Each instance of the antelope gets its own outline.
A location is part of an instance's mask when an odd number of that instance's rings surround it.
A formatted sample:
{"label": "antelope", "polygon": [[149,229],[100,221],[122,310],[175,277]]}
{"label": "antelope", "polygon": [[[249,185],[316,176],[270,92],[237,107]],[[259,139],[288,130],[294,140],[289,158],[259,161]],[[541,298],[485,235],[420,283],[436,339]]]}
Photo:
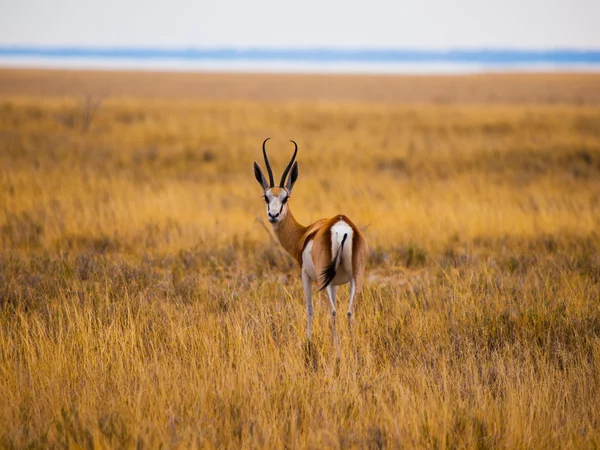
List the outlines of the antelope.
{"label": "antelope", "polygon": [[266,147],[267,137],[262,146],[264,159],[269,178],[268,182],[256,161],[254,163],[254,174],[263,191],[263,198],[266,203],[267,217],[277,238],[282,246],[298,263],[301,269],[301,276],[305,297],[307,317],[307,337],[310,342],[312,331],[313,308],[312,295],[312,283],[316,282],[320,291],[326,289],[330,302],[333,319],[334,339],[337,345],[337,332],[335,328],[336,306],[337,286],[350,283],[350,297],[347,315],[350,322],[354,298],[362,291],[365,274],[365,268],[368,257],[368,247],[365,237],[349,218],[340,213],[331,218],[318,220],[308,226],[304,226],[297,222],[291,211],[289,201],[299,173],[298,164],[295,160],[299,146],[292,140],[295,147],[293,155],[282,176],[279,186],[275,188],[272,170],[267,156]]}

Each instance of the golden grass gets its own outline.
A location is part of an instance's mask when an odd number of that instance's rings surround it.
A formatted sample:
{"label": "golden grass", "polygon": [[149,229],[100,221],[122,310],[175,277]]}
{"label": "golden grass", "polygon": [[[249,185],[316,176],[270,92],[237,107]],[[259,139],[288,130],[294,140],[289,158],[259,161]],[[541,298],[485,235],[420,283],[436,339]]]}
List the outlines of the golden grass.
{"label": "golden grass", "polygon": [[[270,448],[433,447],[586,448],[600,446],[600,111],[599,107],[526,103],[519,105],[410,105],[338,102],[202,100],[107,98],[88,127],[78,98],[4,96],[0,108],[0,447],[179,447]],[[306,347],[304,300],[297,267],[271,241],[263,226],[264,206],[252,172],[252,161],[261,157],[260,144],[267,135],[277,177],[292,152],[289,138],[299,141],[300,177],[290,204],[301,223],[343,212],[364,228],[372,250],[366,289],[357,306],[352,336],[344,319],[339,325],[341,359],[332,347],[327,298],[317,296],[313,346]],[[346,306],[348,289],[342,288],[337,301]]]}
{"label": "golden grass", "polygon": [[390,104],[405,103],[466,104],[549,104],[600,105],[600,77],[595,73],[556,73],[540,74],[506,73],[478,75],[427,76],[417,75],[358,75],[245,74],[217,73],[213,74],[91,71],[72,71],[5,69],[0,71],[0,96],[12,95],[31,96],[60,96],[89,93],[95,96],[174,99],[217,100],[351,102],[372,102]]}

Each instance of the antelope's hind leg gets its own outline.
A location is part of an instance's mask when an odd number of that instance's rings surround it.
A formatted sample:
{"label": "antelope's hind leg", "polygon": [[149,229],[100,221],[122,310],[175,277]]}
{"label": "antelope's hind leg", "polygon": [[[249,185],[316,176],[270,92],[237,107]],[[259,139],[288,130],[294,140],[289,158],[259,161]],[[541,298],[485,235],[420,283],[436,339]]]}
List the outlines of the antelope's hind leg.
{"label": "antelope's hind leg", "polygon": [[336,304],[337,286],[334,286],[330,284],[326,288],[332,309],[332,314],[334,318],[336,315]]}
{"label": "antelope's hind leg", "polygon": [[312,298],[312,281],[309,275],[304,271],[302,271],[302,280],[305,296],[307,316],[307,340],[310,341],[312,333],[313,305]]}
{"label": "antelope's hind leg", "polygon": [[350,295],[349,304],[348,308],[347,313],[348,318],[350,319],[353,313],[352,310],[353,303],[356,292],[356,283],[353,277],[350,281]]}
{"label": "antelope's hind leg", "polygon": [[353,314],[352,310],[353,302],[356,292],[356,283],[353,277],[350,282],[350,295],[349,304],[347,312],[348,327],[352,344],[354,343],[354,335],[352,315]]}
{"label": "antelope's hind leg", "polygon": [[368,255],[368,249],[365,242],[363,244],[359,246],[357,254],[353,255],[354,258],[352,266],[352,276],[350,282],[350,295],[349,304],[347,312],[347,315],[349,319],[353,316],[353,307],[355,296],[360,295],[362,291],[365,277],[365,266]]}
{"label": "antelope's hind leg", "polygon": [[337,287],[330,284],[326,288],[329,299],[331,304],[332,310],[333,337],[334,343],[336,347],[339,356],[339,352],[338,337],[336,323],[336,301]]}

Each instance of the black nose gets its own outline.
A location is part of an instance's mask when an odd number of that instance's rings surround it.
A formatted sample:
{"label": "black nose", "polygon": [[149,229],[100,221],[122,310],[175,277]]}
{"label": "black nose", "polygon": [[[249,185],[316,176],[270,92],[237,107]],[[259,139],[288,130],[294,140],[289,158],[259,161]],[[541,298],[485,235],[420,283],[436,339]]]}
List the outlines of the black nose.
{"label": "black nose", "polygon": [[279,213],[275,214],[274,215],[269,212],[268,214],[270,216],[268,217],[275,218],[279,216]]}

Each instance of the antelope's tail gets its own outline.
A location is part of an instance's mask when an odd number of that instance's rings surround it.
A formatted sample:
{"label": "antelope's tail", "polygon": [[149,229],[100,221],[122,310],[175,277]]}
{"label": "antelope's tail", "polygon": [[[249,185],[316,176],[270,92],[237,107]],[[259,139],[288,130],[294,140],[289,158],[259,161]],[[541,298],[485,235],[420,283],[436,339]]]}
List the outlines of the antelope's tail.
{"label": "antelope's tail", "polygon": [[319,290],[321,291],[324,289],[332,282],[336,275],[337,269],[341,260],[344,244],[349,233],[345,233],[341,242],[341,244],[338,248],[335,256],[332,260],[330,264],[322,271],[319,278],[320,286]]}

